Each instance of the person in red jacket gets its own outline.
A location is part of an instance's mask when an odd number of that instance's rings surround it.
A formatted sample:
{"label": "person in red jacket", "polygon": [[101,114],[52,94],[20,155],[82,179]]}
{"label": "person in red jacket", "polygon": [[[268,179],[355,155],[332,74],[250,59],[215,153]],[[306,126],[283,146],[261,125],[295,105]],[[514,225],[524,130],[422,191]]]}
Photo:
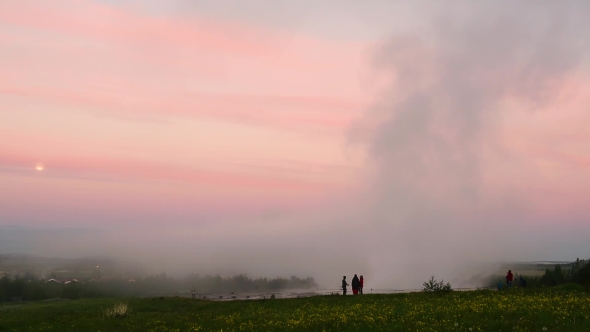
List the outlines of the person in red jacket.
{"label": "person in red jacket", "polygon": [[362,294],[363,294],[363,292],[364,280],[362,274],[360,277],[359,283],[360,281],[359,286],[359,293]]}
{"label": "person in red jacket", "polygon": [[512,270],[509,270],[506,276],[506,282],[508,287],[510,288],[512,285],[513,279],[513,275],[511,271]]}

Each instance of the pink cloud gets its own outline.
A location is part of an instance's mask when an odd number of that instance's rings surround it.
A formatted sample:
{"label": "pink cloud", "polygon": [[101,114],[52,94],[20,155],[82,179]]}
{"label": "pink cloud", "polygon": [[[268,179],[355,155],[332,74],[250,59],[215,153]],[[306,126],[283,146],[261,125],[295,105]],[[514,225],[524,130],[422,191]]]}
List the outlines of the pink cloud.
{"label": "pink cloud", "polygon": [[252,124],[260,124],[293,129],[312,125],[340,131],[346,128],[358,115],[364,106],[361,102],[324,97],[290,96],[272,96],[208,94],[184,92],[153,92],[137,90],[124,94],[115,90],[108,91],[97,89],[75,89],[69,90],[57,87],[22,87],[0,83],[0,93],[31,99],[35,99],[65,105],[90,108],[101,113],[117,115],[125,114],[133,116],[204,116],[228,121]]}
{"label": "pink cloud", "polygon": [[[129,160],[99,157],[65,156],[46,156],[41,161],[47,166],[45,171],[55,175],[65,174],[76,177],[108,176],[104,179],[123,180],[134,179],[152,181],[164,181],[195,184],[203,186],[218,186],[228,188],[252,188],[264,190],[283,191],[314,191],[328,188],[337,189],[338,185],[319,182],[307,181],[299,179],[289,179],[284,176],[278,177],[271,174],[264,175],[236,172],[220,171],[196,167],[183,167],[151,162],[146,162],[139,160]],[[0,152],[0,165],[12,167],[25,168],[32,171],[39,158],[14,153]]]}
{"label": "pink cloud", "polygon": [[[327,42],[303,36],[268,31],[228,22],[148,16],[131,7],[114,7],[107,4],[85,0],[45,2],[27,1],[1,3],[0,22],[29,30],[16,29],[0,34],[0,45],[5,45],[7,52],[0,65],[5,78],[0,84],[0,93],[86,108],[105,113],[118,114],[170,116],[209,116],[231,121],[241,121],[290,128],[313,125],[342,130],[365,104],[355,74],[361,64],[359,55],[364,45]],[[213,85],[220,91],[200,91]]]}
{"label": "pink cloud", "polygon": [[[307,208],[350,189],[351,183],[339,182],[334,173],[342,173],[342,167],[337,165],[324,165],[305,162],[296,163],[284,162],[291,168],[281,170],[280,163],[273,162],[266,168],[263,161],[254,166],[238,165],[233,169],[221,168],[218,162],[207,163],[203,166],[177,165],[172,162],[143,160],[135,154],[134,159],[109,157],[99,154],[77,155],[78,150],[68,153],[74,146],[55,137],[39,137],[20,134],[0,133],[0,142],[11,142],[15,144],[0,145],[0,197],[3,218],[17,220],[30,218],[37,221],[81,224],[80,217],[90,224],[98,222],[103,225],[138,219],[151,220],[169,220],[178,217],[183,220],[193,215],[201,221],[204,215],[227,216],[240,216],[261,214],[268,209],[298,209]],[[39,160],[45,164],[46,170],[38,173],[33,168]]]}
{"label": "pink cloud", "polygon": [[272,191],[233,187],[219,190],[209,186],[194,183],[176,184],[169,182],[127,180],[123,181],[97,181],[91,177],[83,178],[62,178],[36,173],[26,176],[0,172],[0,209],[3,221],[42,225],[42,224],[61,225],[65,224],[102,226],[113,225],[147,225],[151,223],[182,225],[182,223],[202,225],[230,220],[239,223],[246,218],[274,211],[285,213],[289,211],[314,208],[326,201],[326,191]]}
{"label": "pink cloud", "polygon": [[[179,46],[195,48],[200,47],[219,51],[254,55],[269,54],[273,50],[267,47],[267,43],[260,42],[261,32],[253,33],[253,29],[247,29],[227,23],[220,23],[212,21],[189,22],[189,21],[143,16],[130,8],[111,6],[107,4],[94,1],[78,0],[59,0],[50,2],[30,0],[3,2],[0,18],[3,22],[19,26],[64,34],[81,36],[98,40],[126,44],[130,42],[135,45],[150,44],[156,43],[162,46]],[[261,36],[269,38],[270,34]]]}

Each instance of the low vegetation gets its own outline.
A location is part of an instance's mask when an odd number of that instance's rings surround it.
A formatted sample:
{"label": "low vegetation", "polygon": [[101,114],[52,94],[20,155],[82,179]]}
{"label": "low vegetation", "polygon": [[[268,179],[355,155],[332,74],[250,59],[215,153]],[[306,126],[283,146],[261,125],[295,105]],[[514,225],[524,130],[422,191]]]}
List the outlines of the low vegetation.
{"label": "low vegetation", "polygon": [[110,308],[108,308],[104,310],[103,311],[104,316],[108,318],[117,317],[126,317],[129,312],[129,308],[127,304],[119,302],[117,302]]}
{"label": "low vegetation", "polygon": [[125,315],[105,314],[102,308],[117,308],[118,299],[92,299],[26,303],[18,305],[8,304],[0,305],[0,331],[269,331],[504,331],[590,331],[590,294],[580,285],[564,285],[545,289],[512,289],[499,292],[486,290],[464,292],[456,291],[440,296],[427,292],[388,295],[326,296],[280,300],[256,300],[219,302],[177,297],[147,298],[130,298],[125,300]]}

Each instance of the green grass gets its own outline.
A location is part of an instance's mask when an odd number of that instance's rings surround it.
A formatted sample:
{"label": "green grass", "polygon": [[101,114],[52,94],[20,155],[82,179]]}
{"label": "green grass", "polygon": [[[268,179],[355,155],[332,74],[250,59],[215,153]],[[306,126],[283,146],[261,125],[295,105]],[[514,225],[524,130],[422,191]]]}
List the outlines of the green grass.
{"label": "green grass", "polygon": [[[184,298],[146,298],[71,300],[17,304],[0,304],[0,331],[267,331],[365,331],[369,330],[410,331],[590,331],[590,293],[579,287],[566,286],[545,290],[528,290],[453,292],[447,295],[437,295],[421,293],[388,295],[328,296],[282,300],[269,300],[214,302]],[[118,303],[128,304],[128,310],[123,317],[106,317],[105,310],[113,307]]]}

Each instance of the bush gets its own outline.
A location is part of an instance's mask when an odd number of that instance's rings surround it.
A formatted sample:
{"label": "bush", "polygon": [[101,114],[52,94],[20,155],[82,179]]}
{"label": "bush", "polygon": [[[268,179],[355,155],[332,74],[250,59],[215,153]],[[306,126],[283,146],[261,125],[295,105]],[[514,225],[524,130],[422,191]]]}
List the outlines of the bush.
{"label": "bush", "polygon": [[124,317],[128,315],[129,311],[128,305],[124,303],[118,302],[111,308],[107,308],[106,310],[103,310],[103,314],[108,318],[115,317]]}
{"label": "bush", "polygon": [[452,291],[452,287],[451,287],[450,283],[448,283],[444,284],[444,280],[439,281],[438,283],[434,276],[432,276],[428,281],[423,283],[423,291],[426,292],[435,292],[439,293],[444,292],[444,293]]}

